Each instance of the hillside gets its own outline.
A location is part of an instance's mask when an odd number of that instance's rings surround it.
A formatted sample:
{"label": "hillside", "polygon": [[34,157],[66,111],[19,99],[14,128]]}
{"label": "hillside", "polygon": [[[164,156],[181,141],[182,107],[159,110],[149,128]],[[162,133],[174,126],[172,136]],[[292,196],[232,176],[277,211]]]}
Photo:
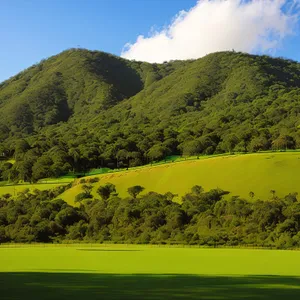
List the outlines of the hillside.
{"label": "hillside", "polygon": [[[234,155],[217,157],[198,160],[185,161],[126,171],[90,177],[86,177],[86,179],[97,177],[100,179],[98,183],[94,184],[92,193],[94,197],[98,198],[97,189],[100,185],[104,185],[110,183],[114,184],[120,197],[128,197],[127,188],[137,185],[145,187],[144,194],[153,191],[163,194],[169,192],[179,195],[174,200],[181,203],[181,197],[190,191],[192,186],[198,185],[202,186],[206,191],[217,187],[230,192],[229,197],[238,196],[245,199],[249,199],[249,191],[254,193],[253,200],[267,200],[272,198],[271,190],[275,190],[277,196],[282,197],[295,192],[300,193],[300,188],[296,174],[300,167],[300,153],[295,153],[268,153],[241,155]],[[70,204],[74,206],[75,196],[82,192],[82,185],[78,180],[76,185],[66,191],[58,197]]]}
{"label": "hillside", "polygon": [[54,177],[73,172],[77,172],[100,167],[132,167],[162,159],[167,155],[197,155],[230,152],[252,152],[271,149],[292,149],[300,147],[299,123],[300,103],[300,63],[288,60],[230,52],[215,53],[197,60],[177,61],[161,64],[152,64],[127,60],[102,52],[79,49],[71,49],[43,61],[0,84],[0,152],[7,157],[16,159],[16,164],[0,163],[0,173],[2,180],[17,181],[21,180],[34,182],[41,178]]}

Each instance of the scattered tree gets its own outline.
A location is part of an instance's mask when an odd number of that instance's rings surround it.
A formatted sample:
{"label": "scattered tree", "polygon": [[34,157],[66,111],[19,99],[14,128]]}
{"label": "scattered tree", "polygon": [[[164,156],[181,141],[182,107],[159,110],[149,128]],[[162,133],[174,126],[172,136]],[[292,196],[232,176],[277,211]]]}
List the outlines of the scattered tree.
{"label": "scattered tree", "polygon": [[130,195],[135,199],[145,188],[139,185],[134,186],[127,189],[129,190],[127,190],[129,194]]}
{"label": "scattered tree", "polygon": [[115,185],[114,185],[110,183],[105,184],[107,185],[101,186],[97,189],[97,192],[103,200],[108,200],[110,197],[112,193],[116,193],[116,190]]}

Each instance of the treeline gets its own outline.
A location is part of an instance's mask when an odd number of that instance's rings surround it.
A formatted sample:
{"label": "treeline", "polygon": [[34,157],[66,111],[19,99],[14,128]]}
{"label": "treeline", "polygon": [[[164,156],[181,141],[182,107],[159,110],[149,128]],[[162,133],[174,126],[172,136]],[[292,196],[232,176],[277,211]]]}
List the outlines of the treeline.
{"label": "treeline", "polygon": [[[62,200],[56,198],[67,186],[48,191],[24,191],[15,198],[10,195],[3,195],[0,201],[0,242],[42,242],[47,243],[72,241],[150,244],[180,244],[218,246],[241,246],[246,245],[283,248],[300,247],[300,203],[297,198],[297,194],[290,194],[283,198],[277,198],[275,190],[271,191],[270,199],[263,201],[248,201],[236,196],[229,199],[223,199],[229,192],[214,188],[206,193],[201,186],[194,186],[189,193],[183,196],[180,203],[174,201],[175,195],[169,192],[165,194],[150,192],[142,195],[143,187],[135,186],[128,189],[129,197],[122,199],[118,196],[114,185],[108,184],[98,187],[96,198],[91,195],[92,182],[83,184],[83,194],[77,197],[78,207],[71,206]],[[248,197],[253,198],[255,193],[250,192]]]}
{"label": "treeline", "polygon": [[60,140],[56,137],[40,140],[36,140],[31,144],[24,139],[18,140],[8,150],[0,146],[0,150],[7,158],[12,157],[17,161],[13,163],[0,160],[0,180],[16,182],[22,181],[27,182],[35,182],[43,178],[58,177],[69,173],[86,172],[94,168],[108,167],[112,169],[134,167],[162,160],[171,155],[194,156],[240,152],[244,153],[270,149],[279,150],[296,149],[299,145],[291,135],[281,135],[273,139],[266,129],[263,137],[258,137],[254,131],[250,132],[245,131],[240,134],[234,134],[224,137],[214,134],[197,138],[193,132],[184,132],[180,133],[170,129],[154,130],[150,135],[137,134],[123,135],[119,133],[108,135],[102,142],[96,141],[92,142],[95,136],[90,135],[74,137],[68,141]]}

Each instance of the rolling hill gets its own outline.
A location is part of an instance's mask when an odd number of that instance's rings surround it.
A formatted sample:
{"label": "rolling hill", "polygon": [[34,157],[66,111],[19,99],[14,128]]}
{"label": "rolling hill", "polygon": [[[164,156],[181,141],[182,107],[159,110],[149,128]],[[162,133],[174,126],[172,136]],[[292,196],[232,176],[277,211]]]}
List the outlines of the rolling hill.
{"label": "rolling hill", "polygon": [[[200,185],[207,191],[214,188],[220,188],[231,192],[229,196],[239,196],[246,199],[250,199],[249,192],[254,192],[253,200],[269,200],[272,196],[270,191],[275,189],[277,196],[282,197],[295,192],[300,193],[299,179],[296,175],[300,167],[300,153],[296,152],[289,153],[267,153],[240,155],[232,155],[173,163],[169,163],[164,165],[150,166],[138,169],[96,176],[86,177],[86,179],[97,177],[101,180],[93,185],[93,189],[92,193],[94,197],[100,198],[96,191],[99,186],[107,183],[111,183],[115,185],[120,197],[128,197],[127,189],[135,185],[140,185],[145,187],[144,194],[152,191],[164,194],[164,193],[171,192],[179,196],[173,199],[181,203],[181,197],[185,194],[189,192],[194,185]],[[58,197],[73,205],[75,198],[82,190],[83,184],[80,184],[78,180],[76,185],[66,191]]]}

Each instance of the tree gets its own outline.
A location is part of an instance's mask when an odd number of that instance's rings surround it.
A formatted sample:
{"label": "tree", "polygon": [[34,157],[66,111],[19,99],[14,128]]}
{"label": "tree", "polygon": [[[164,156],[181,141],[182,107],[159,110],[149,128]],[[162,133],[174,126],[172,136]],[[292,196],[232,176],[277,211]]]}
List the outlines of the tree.
{"label": "tree", "polygon": [[225,148],[226,151],[231,153],[235,147],[239,142],[239,138],[234,134],[229,134],[231,135],[226,136],[223,140]]}
{"label": "tree", "polygon": [[52,175],[51,173],[52,159],[49,157],[45,155],[41,157],[40,157],[34,165],[33,164],[32,171],[32,177],[33,181],[36,181],[42,178],[52,177],[50,176]]}
{"label": "tree", "polygon": [[128,158],[129,154],[127,150],[123,149],[122,149],[117,152],[116,157],[118,161],[118,167],[121,163],[121,165],[128,165]]}
{"label": "tree", "polygon": [[201,194],[204,190],[202,186],[196,185],[194,186],[193,186],[191,190],[192,190],[192,193],[198,196],[201,195]]}
{"label": "tree", "polygon": [[203,147],[201,142],[198,140],[191,140],[193,141],[189,141],[185,142],[179,146],[179,149],[181,149],[183,155],[191,156],[193,155],[197,155],[197,156],[203,151]]}
{"label": "tree", "polygon": [[93,186],[91,185],[84,184],[82,187],[82,188],[84,192],[87,196],[91,196],[91,192],[93,188]]}
{"label": "tree", "polygon": [[83,192],[78,194],[77,196],[76,194],[75,200],[76,204],[78,202],[80,202],[85,199],[89,199],[94,197],[91,194],[91,193],[93,186],[91,185],[84,184],[82,187]]}
{"label": "tree", "polygon": [[[4,141],[5,139],[9,137],[9,134],[10,130],[6,125],[2,124],[0,124],[0,142]],[[0,147],[1,151],[0,149],[0,154],[2,154],[4,152],[2,148],[3,147]]]}
{"label": "tree", "polygon": [[0,243],[4,243],[4,242],[8,241],[8,238],[5,233],[5,228],[4,226],[0,226]]}
{"label": "tree", "polygon": [[97,192],[103,200],[105,200],[109,199],[109,198],[111,194],[116,192],[116,190],[115,185],[114,185],[110,183],[105,184],[107,185],[101,186],[97,189]]}
{"label": "tree", "polygon": [[19,158],[23,156],[27,150],[28,151],[30,148],[30,146],[26,140],[23,139],[18,141],[17,142],[15,146],[15,158]]}
{"label": "tree", "polygon": [[276,191],[274,190],[270,190],[271,196],[272,194],[272,199],[275,200]]}
{"label": "tree", "polygon": [[72,225],[77,222],[81,219],[81,217],[76,209],[72,207],[66,207],[58,212],[55,218],[55,221],[59,224],[63,226],[67,226]]}
{"label": "tree", "polygon": [[25,182],[31,182],[32,176],[32,168],[33,162],[27,159],[23,161],[17,163],[17,167],[19,174],[19,179],[24,181]]}
{"label": "tree", "polygon": [[162,146],[158,144],[157,144],[150,148],[147,154],[148,158],[149,156],[150,161],[157,161],[163,159],[165,155],[166,151],[165,147]]}
{"label": "tree", "polygon": [[70,148],[68,152],[68,154],[72,157],[73,163],[72,161],[73,171],[74,172],[77,167],[78,169],[78,163],[80,160],[80,151],[78,149],[74,148]]}
{"label": "tree", "polygon": [[129,194],[130,195],[135,199],[145,188],[139,185],[134,186],[127,189],[129,190],[127,190]]}
{"label": "tree", "polygon": [[168,192],[164,194],[165,198],[170,201],[172,201],[176,196],[177,198],[178,194],[174,194],[170,192]]}
{"label": "tree", "polygon": [[82,192],[75,196],[75,201],[73,202],[77,203],[82,201],[83,200],[90,198],[92,198],[92,196],[90,195],[85,194],[87,193]]}
{"label": "tree", "polygon": [[249,145],[248,151],[256,152],[262,150],[267,150],[269,147],[269,142],[267,138],[263,136],[259,136],[261,137],[254,137],[251,141]]}
{"label": "tree", "polygon": [[11,177],[10,179],[10,172],[13,167],[13,164],[9,163],[10,162],[5,162],[5,163],[1,165],[1,169],[0,173],[3,181],[4,180],[10,181]]}
{"label": "tree", "polygon": [[272,148],[275,150],[282,150],[291,149],[295,148],[295,142],[293,138],[291,136],[287,135],[280,135],[279,137],[272,141]]}
{"label": "tree", "polygon": [[250,199],[251,197],[252,201],[255,195],[253,191],[250,191],[249,193]]}

